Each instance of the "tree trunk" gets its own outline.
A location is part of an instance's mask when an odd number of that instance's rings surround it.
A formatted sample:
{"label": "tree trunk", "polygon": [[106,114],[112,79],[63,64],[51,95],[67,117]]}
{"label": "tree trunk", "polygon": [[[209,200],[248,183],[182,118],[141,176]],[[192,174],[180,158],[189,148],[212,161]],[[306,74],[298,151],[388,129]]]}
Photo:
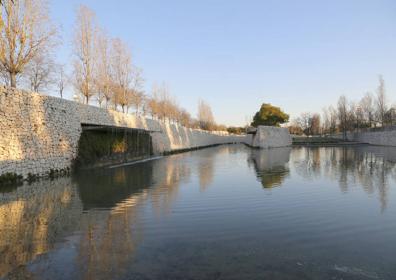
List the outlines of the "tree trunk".
{"label": "tree trunk", "polygon": [[9,73],[10,77],[10,86],[14,88],[16,88],[16,73],[11,72]]}

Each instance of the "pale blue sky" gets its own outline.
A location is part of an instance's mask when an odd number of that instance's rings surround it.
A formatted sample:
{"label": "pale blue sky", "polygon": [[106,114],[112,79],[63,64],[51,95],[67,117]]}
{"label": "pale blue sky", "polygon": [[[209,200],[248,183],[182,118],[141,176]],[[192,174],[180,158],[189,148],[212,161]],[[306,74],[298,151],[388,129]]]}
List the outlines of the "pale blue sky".
{"label": "pale blue sky", "polygon": [[195,114],[197,101],[201,97],[211,104],[217,121],[229,125],[243,125],[247,116],[251,117],[264,101],[281,107],[293,117],[304,111],[320,111],[325,106],[336,103],[339,95],[344,94],[353,99],[358,99],[367,91],[374,91],[377,85],[378,74],[382,74],[386,82],[387,92],[390,102],[396,102],[396,0],[335,0],[331,1],[305,0],[274,1],[244,0],[235,1],[229,0],[167,0],[116,1],[106,0],[75,0],[61,1],[52,0],[51,12],[55,22],[62,25],[64,45],[58,52],[59,59],[65,62],[70,61],[72,29],[78,4],[85,4],[95,11],[100,25],[106,28],[111,35],[120,37],[126,41],[131,48],[135,64],[143,69],[146,82],[146,90],[150,90],[152,83],[165,81],[182,106]]}

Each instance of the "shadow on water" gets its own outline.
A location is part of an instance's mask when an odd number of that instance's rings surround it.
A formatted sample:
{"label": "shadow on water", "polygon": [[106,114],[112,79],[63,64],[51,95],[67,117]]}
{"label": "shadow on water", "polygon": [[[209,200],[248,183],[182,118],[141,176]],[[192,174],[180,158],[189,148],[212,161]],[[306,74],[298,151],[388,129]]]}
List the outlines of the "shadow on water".
{"label": "shadow on water", "polygon": [[114,169],[106,168],[94,170],[85,170],[77,173],[73,176],[73,180],[78,186],[78,193],[85,211],[94,208],[101,208],[108,209],[113,207],[121,201],[151,186],[153,177],[153,164],[150,162],[144,162],[133,166],[116,168]]}
{"label": "shadow on water", "polygon": [[263,187],[267,189],[280,186],[288,175],[289,171],[288,163],[290,158],[291,149],[289,146],[284,148],[268,149],[252,149],[248,159],[248,163],[253,165],[257,175],[257,177],[260,181]]}

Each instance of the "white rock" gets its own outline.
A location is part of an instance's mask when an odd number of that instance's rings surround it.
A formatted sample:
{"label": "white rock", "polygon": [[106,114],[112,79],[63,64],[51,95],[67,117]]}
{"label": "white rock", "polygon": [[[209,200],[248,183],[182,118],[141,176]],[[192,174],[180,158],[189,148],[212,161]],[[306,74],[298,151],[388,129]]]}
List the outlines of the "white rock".
{"label": "white rock", "polygon": [[256,134],[253,137],[251,146],[261,148],[271,148],[291,146],[292,144],[292,139],[290,134],[287,128],[274,127],[270,126],[258,126]]}

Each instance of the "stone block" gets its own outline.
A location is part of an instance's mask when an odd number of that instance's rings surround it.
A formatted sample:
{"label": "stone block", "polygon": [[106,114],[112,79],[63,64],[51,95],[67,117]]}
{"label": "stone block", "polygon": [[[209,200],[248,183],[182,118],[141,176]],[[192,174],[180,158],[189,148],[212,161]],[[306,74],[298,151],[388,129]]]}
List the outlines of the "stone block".
{"label": "stone block", "polygon": [[291,146],[292,144],[292,139],[290,134],[287,128],[274,127],[270,126],[258,126],[256,133],[253,137],[251,146],[261,148],[271,148]]}

